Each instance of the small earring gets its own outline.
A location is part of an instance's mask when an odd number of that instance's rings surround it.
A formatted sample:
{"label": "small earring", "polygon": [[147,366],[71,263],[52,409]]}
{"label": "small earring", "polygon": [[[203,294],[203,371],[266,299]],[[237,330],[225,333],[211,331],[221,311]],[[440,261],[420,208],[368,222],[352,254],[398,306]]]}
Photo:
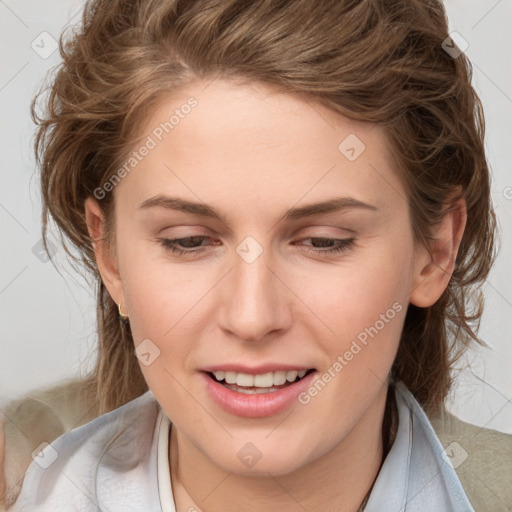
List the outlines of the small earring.
{"label": "small earring", "polygon": [[124,320],[127,320],[128,319],[128,315],[123,314],[121,310],[121,303],[118,304],[118,309],[120,317]]}

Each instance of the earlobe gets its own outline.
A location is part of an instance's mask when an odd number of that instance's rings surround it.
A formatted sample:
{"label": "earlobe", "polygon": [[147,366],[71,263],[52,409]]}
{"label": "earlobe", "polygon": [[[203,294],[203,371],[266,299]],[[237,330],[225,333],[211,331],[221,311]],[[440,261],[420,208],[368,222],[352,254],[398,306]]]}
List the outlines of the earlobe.
{"label": "earlobe", "polygon": [[442,295],[449,283],[453,272],[458,251],[467,220],[465,199],[460,199],[451,205],[436,232],[428,248],[422,247],[417,251],[412,288],[409,299],[412,304],[419,307],[428,307],[433,305]]}
{"label": "earlobe", "polygon": [[93,198],[89,196],[84,203],[87,227],[91,238],[97,265],[103,281],[109,292],[112,298],[117,304],[124,303],[123,291],[117,263],[114,257],[109,244],[105,237],[105,222],[104,215],[97,201]]}

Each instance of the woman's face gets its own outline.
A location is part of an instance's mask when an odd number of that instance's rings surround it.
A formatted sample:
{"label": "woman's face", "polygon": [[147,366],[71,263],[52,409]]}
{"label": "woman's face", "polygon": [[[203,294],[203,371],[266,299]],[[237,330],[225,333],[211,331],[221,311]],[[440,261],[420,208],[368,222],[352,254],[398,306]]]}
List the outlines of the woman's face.
{"label": "woman's face", "polygon": [[[194,84],[160,105],[143,128],[141,141],[115,189],[116,245],[118,278],[113,273],[105,281],[112,295],[129,317],[140,365],[148,385],[182,437],[198,453],[231,472],[241,474],[286,474],[318,459],[346,441],[378,428],[382,417],[389,372],[396,353],[410,295],[418,272],[405,191],[393,168],[384,133],[379,126],[349,120],[322,107],[260,85],[246,86],[220,80]],[[213,377],[214,372],[240,384],[229,389]],[[300,370],[314,370],[295,383],[282,384],[284,378],[292,381]]]}

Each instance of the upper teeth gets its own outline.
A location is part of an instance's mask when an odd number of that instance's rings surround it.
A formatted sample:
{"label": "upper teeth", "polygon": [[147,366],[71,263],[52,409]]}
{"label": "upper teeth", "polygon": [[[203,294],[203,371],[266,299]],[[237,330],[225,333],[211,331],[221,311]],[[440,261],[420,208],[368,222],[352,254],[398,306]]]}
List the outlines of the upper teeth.
{"label": "upper teeth", "polygon": [[297,377],[302,378],[306,374],[307,370],[295,371],[279,371],[256,375],[226,371],[218,371],[214,373],[216,379],[219,381],[225,380],[227,384],[235,384],[239,386],[250,387],[269,387],[283,385],[286,381],[293,382]]}

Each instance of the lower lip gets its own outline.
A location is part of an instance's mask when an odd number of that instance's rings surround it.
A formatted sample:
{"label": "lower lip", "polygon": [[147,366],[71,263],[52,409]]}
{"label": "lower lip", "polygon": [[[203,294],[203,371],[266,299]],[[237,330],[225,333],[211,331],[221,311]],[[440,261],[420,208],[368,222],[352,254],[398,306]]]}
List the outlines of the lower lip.
{"label": "lower lip", "polygon": [[307,389],[318,372],[314,371],[300,380],[277,391],[267,393],[255,394],[246,394],[237,392],[227,388],[212,378],[205,372],[201,372],[201,376],[205,383],[207,391],[214,401],[222,408],[229,413],[243,417],[264,417],[274,415],[283,411],[290,407],[296,400],[298,395]]}

